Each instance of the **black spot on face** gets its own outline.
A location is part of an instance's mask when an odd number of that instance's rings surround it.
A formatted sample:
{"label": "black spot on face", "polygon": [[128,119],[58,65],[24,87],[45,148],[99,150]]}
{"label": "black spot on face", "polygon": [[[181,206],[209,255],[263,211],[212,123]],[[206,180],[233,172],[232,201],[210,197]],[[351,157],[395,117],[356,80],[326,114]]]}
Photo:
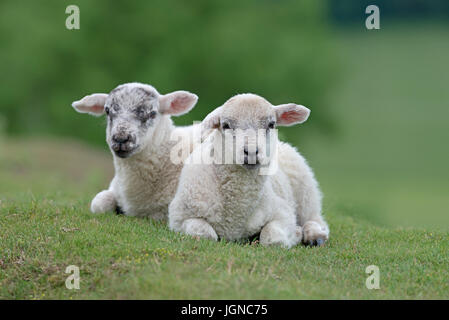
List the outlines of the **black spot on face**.
{"label": "black spot on face", "polygon": [[136,107],[132,111],[136,118],[144,124],[150,122],[150,120],[154,119],[156,115],[156,111],[153,111],[153,107],[142,104]]}
{"label": "black spot on face", "polygon": [[148,113],[147,109],[148,108],[143,105],[138,105],[133,111],[136,116],[142,119],[146,117]]}

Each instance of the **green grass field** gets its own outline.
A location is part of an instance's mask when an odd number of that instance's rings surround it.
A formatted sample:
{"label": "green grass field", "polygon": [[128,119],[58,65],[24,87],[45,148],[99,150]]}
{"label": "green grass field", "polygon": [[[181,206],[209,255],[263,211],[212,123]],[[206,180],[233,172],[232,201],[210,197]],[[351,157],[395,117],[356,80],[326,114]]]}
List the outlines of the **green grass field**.
{"label": "green grass field", "polygon": [[[445,166],[449,161],[447,119],[449,114],[448,65],[449,48],[447,28],[420,29],[406,33],[399,26],[396,32],[335,34],[345,72],[338,89],[333,95],[332,111],[339,124],[339,134],[336,138],[323,137],[308,141],[294,140],[314,168],[325,195],[324,210],[331,229],[331,238],[325,247],[315,248],[299,246],[290,250],[262,247],[256,243],[235,243],[198,240],[170,232],[166,226],[149,220],[107,214],[95,216],[88,211],[89,203],[95,194],[106,187],[113,174],[111,157],[106,150],[99,150],[74,141],[39,138],[4,138],[0,144],[0,299],[134,299],[301,299],[305,298],[356,299],[449,299],[449,249],[448,216],[449,172]],[[65,268],[70,265],[79,265],[81,274],[80,291],[65,288]],[[380,290],[368,290],[365,285],[369,264],[380,268]]]}

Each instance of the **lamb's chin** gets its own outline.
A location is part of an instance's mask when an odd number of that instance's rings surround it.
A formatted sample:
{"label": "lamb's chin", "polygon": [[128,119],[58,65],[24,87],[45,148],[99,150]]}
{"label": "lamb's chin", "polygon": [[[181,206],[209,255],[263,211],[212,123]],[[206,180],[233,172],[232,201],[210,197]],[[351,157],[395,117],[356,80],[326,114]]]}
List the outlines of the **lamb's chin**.
{"label": "lamb's chin", "polygon": [[121,150],[113,151],[114,155],[118,157],[118,158],[125,159],[129,158],[136,154],[138,148],[134,148],[131,150]]}
{"label": "lamb's chin", "polygon": [[254,170],[260,168],[260,163],[255,163],[257,164],[243,164],[242,166],[248,170]]}
{"label": "lamb's chin", "polygon": [[124,159],[129,158],[132,154],[132,152],[124,151],[118,150],[120,151],[115,151],[114,154],[118,157],[122,159]]}

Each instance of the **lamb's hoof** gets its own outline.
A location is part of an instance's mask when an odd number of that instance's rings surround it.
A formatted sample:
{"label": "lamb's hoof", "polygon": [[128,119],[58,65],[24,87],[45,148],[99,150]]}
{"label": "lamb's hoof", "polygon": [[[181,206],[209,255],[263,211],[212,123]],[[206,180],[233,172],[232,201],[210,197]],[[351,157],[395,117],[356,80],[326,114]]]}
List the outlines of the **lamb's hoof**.
{"label": "lamb's hoof", "polygon": [[125,213],[121,207],[120,206],[116,206],[115,211],[116,214],[119,215],[125,215]]}
{"label": "lamb's hoof", "polygon": [[308,243],[308,245],[312,247],[315,246],[323,246],[325,242],[325,240],[320,238],[316,240],[310,240]]}
{"label": "lamb's hoof", "polygon": [[305,245],[312,246],[322,246],[328,239],[328,232],[317,223],[313,221],[309,221],[304,224],[303,229],[303,242]]}

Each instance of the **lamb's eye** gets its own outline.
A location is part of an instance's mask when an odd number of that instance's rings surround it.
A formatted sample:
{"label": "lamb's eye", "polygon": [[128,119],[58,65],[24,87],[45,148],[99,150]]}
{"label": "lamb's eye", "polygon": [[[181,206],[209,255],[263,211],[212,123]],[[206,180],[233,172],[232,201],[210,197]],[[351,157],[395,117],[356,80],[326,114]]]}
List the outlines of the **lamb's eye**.
{"label": "lamb's eye", "polygon": [[157,113],[156,111],[151,111],[149,115],[150,118],[154,119],[156,117]]}
{"label": "lamb's eye", "polygon": [[272,121],[268,124],[268,128],[270,129],[274,129],[275,125],[275,123],[276,122]]}
{"label": "lamb's eye", "polygon": [[226,122],[222,124],[223,131],[224,130],[230,129],[230,127],[229,123]]}
{"label": "lamb's eye", "polygon": [[108,116],[110,111],[109,107],[105,107],[105,112]]}

